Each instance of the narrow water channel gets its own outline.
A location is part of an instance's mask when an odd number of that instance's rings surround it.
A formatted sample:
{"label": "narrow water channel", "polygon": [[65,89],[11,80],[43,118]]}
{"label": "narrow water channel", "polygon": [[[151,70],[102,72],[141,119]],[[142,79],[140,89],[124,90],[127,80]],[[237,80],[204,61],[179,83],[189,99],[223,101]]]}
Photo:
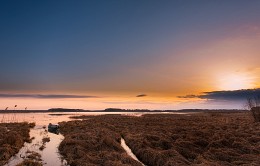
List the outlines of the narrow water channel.
{"label": "narrow water channel", "polygon": [[144,166],[146,166],[139,160],[138,159],[135,155],[136,154],[133,154],[132,150],[127,146],[124,139],[122,137],[121,139],[121,145],[130,157],[131,157],[135,160],[142,164]]}
{"label": "narrow water channel", "polygon": [[[41,156],[42,162],[44,166],[63,166],[67,165],[65,160],[62,160],[62,158],[58,151],[58,147],[61,142],[64,138],[61,134],[57,134],[51,133],[46,130],[43,125],[37,125],[32,129],[30,131],[30,137],[33,138],[31,143],[25,143],[24,145],[16,155],[11,158],[5,166],[14,166],[20,163],[29,155],[33,152],[39,153]],[[48,142],[43,143],[43,138],[48,138],[51,140]],[[45,148],[41,149],[40,149],[43,145],[44,147]]]}

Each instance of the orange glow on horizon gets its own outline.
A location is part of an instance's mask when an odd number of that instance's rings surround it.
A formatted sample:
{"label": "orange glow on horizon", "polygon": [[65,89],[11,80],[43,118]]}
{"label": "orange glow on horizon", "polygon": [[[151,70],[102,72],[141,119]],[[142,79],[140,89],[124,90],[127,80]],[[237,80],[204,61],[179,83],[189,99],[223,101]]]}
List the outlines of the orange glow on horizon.
{"label": "orange glow on horizon", "polygon": [[251,89],[255,88],[255,86],[253,78],[248,75],[241,73],[237,73],[235,74],[227,74],[223,75],[219,78],[218,79],[218,89],[223,90],[234,90],[247,89]]}

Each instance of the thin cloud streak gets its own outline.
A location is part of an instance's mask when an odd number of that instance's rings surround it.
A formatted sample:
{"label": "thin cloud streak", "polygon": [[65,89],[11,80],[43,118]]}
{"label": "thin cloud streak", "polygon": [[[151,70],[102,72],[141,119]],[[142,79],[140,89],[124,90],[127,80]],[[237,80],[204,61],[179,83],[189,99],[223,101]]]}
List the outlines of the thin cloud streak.
{"label": "thin cloud streak", "polygon": [[140,94],[135,97],[146,97],[148,95],[144,94]]}
{"label": "thin cloud streak", "polygon": [[244,100],[250,97],[260,96],[260,88],[256,89],[245,89],[230,91],[217,91],[207,92],[203,92],[203,94],[199,95],[194,95],[178,96],[178,98],[183,98],[187,99],[196,98],[204,99],[221,100]]}
{"label": "thin cloud streak", "polygon": [[78,98],[101,98],[97,96],[93,96],[79,95],[72,95],[56,94],[46,94],[48,95],[44,94],[0,94],[0,98],[30,98],[47,99],[61,99]]}

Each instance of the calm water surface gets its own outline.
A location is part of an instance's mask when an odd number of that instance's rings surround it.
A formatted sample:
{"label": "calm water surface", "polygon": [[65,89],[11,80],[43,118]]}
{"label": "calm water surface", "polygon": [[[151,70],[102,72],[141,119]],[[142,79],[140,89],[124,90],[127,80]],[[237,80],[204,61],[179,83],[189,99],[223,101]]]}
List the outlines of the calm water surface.
{"label": "calm water surface", "polygon": [[[57,124],[58,122],[74,120],[69,118],[71,116],[82,115],[92,115],[117,114],[121,114],[133,116],[140,116],[145,113],[126,112],[122,113],[118,112],[93,112],[95,113],[87,112],[83,113],[69,112],[60,112],[58,113],[10,113],[0,114],[0,123],[21,122],[35,122],[36,126],[30,130],[30,137],[33,138],[32,143],[25,143],[23,148],[20,149],[19,153],[12,157],[9,161],[5,166],[14,166],[22,162],[24,157],[28,156],[30,151],[38,152],[41,156],[42,161],[45,166],[62,166],[67,165],[65,159],[64,161],[58,151],[58,147],[61,142],[64,138],[63,135],[59,134],[52,133],[47,131],[47,127],[49,123]],[[42,150],[38,150],[43,144],[42,139],[46,137],[50,137],[50,142],[46,142],[44,146],[46,147]]]}

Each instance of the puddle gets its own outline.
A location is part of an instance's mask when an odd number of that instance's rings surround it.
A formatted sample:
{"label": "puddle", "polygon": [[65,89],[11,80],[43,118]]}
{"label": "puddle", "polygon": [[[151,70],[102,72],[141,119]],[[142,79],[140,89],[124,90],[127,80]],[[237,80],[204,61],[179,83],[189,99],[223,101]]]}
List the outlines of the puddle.
{"label": "puddle", "polygon": [[[41,156],[42,162],[44,166],[63,166],[67,165],[65,160],[60,159],[62,158],[60,154],[58,152],[58,147],[60,143],[63,139],[64,138],[61,134],[57,134],[51,133],[44,129],[42,125],[38,125],[31,129],[30,132],[30,138],[34,138],[31,143],[25,143],[23,148],[21,148],[19,152],[9,160],[8,164],[4,165],[7,166],[14,166],[22,162],[30,153],[27,152],[36,152],[40,154]],[[50,141],[45,143],[45,148],[41,151],[40,148],[43,144],[42,138],[50,138]]]}
{"label": "puddle", "polygon": [[142,164],[144,166],[146,166],[140,161],[139,161],[137,157],[133,154],[131,149],[127,146],[124,139],[122,137],[121,139],[121,145],[130,157],[131,157],[135,160]]}

